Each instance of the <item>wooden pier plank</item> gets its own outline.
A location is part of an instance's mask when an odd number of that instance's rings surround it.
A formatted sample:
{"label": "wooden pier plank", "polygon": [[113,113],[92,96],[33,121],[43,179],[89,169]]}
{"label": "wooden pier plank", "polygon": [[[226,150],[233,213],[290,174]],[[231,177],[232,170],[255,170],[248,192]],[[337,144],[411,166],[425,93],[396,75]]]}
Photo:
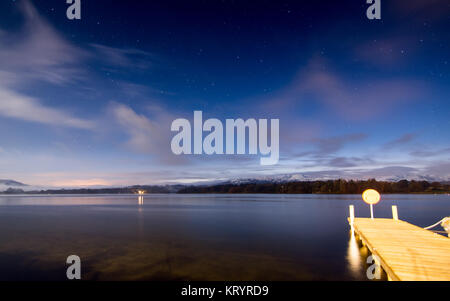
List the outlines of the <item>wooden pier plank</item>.
{"label": "wooden pier plank", "polygon": [[359,236],[373,254],[379,257],[381,265],[388,275],[390,279],[397,280],[443,280],[450,281],[450,239],[401,220],[387,219],[354,218],[353,226],[356,234]]}

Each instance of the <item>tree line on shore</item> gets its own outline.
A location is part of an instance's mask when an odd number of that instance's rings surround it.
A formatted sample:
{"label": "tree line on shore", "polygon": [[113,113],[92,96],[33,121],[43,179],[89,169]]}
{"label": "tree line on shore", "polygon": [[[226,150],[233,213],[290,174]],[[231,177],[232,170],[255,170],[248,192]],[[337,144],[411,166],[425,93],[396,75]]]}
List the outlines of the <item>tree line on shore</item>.
{"label": "tree line on shore", "polygon": [[21,189],[14,188],[10,188],[0,193],[5,194],[130,194],[137,193],[140,189],[146,193],[218,193],[240,193],[307,194],[360,194],[366,189],[370,188],[375,189],[381,193],[450,193],[450,183],[402,180],[397,182],[379,181],[374,179],[366,180],[349,180],[337,179],[339,180],[305,181],[301,181],[278,183],[264,182],[233,184],[229,183],[225,184],[207,185],[202,186],[168,185],[160,186],[140,185],[118,188],[93,188],[71,189],[57,189],[33,191],[25,191]]}
{"label": "tree line on shore", "polygon": [[419,181],[413,181],[403,180],[396,182],[378,181],[374,179],[364,180],[349,180],[337,179],[339,180],[315,181],[304,181],[281,183],[255,183],[233,184],[223,184],[208,186],[190,186],[180,189],[177,193],[272,193],[301,194],[360,194],[365,190],[370,188],[375,189],[381,193],[450,193],[450,183]]}

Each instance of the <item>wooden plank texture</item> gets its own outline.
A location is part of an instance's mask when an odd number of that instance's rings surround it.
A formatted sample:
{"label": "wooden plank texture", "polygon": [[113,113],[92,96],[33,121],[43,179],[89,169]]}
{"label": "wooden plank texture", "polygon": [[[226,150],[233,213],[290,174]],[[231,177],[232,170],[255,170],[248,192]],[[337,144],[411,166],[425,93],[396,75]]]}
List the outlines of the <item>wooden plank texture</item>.
{"label": "wooden plank texture", "polygon": [[391,280],[416,281],[450,281],[450,239],[406,222],[400,220],[376,218],[375,219],[365,218],[355,218],[353,226],[355,232],[374,255],[378,256],[382,266]]}

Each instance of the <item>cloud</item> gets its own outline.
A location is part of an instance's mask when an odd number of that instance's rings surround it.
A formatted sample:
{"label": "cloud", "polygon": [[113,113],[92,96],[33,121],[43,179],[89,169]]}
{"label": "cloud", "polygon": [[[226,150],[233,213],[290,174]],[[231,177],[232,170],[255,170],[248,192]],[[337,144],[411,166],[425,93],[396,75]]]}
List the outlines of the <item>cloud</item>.
{"label": "cloud", "polygon": [[369,164],[373,164],[375,162],[373,161],[374,160],[355,157],[336,157],[329,160],[328,165],[334,167],[352,167]]}
{"label": "cloud", "polygon": [[356,46],[353,51],[354,57],[364,63],[368,64],[371,68],[376,67],[385,72],[397,70],[402,67],[406,67],[410,64],[416,64],[421,58],[415,55],[422,55],[427,44],[431,42],[426,33],[432,28],[439,25],[435,23],[445,22],[450,12],[450,7],[447,0],[430,0],[426,1],[420,0],[401,1],[393,1],[384,6],[386,12],[390,14],[387,18],[391,19],[395,18],[398,22],[398,26],[391,26],[392,30],[386,30],[382,32],[368,35],[367,41]]}
{"label": "cloud", "polygon": [[19,119],[22,120],[32,122],[77,128],[82,129],[94,129],[95,125],[94,122],[74,117],[62,110],[48,107],[42,104],[36,99],[19,94],[7,89],[0,87],[0,116]]}
{"label": "cloud", "polygon": [[151,53],[137,49],[131,48],[127,48],[121,49],[98,44],[90,44],[97,53],[98,59],[110,65],[115,66],[129,68],[137,68],[146,69],[151,66],[149,59],[155,58]]}
{"label": "cloud", "polygon": [[15,32],[0,32],[0,59],[1,63],[0,70],[20,75],[20,81],[29,80],[45,81],[54,84],[64,84],[75,81],[87,81],[86,78],[90,76],[88,69],[82,64],[91,59],[98,63],[103,63],[109,68],[114,67],[146,69],[151,66],[151,60],[157,59],[151,53],[137,49],[129,48],[122,49],[98,44],[90,44],[90,48],[83,49],[71,43],[55,30],[38,12],[29,0],[22,0],[17,6],[25,21],[21,29]]}
{"label": "cloud", "polygon": [[415,80],[404,80],[393,78],[382,80],[377,79],[369,80],[347,80],[330,70],[328,65],[321,59],[313,58],[310,62],[293,80],[288,86],[275,95],[265,100],[263,105],[266,110],[285,111],[291,111],[296,107],[300,108],[308,102],[316,102],[321,104],[321,109],[337,117],[352,121],[372,120],[392,111],[398,107],[416,100],[423,94],[424,86],[422,82]]}
{"label": "cloud", "polygon": [[405,179],[417,177],[420,172],[420,169],[406,166],[388,166],[384,167],[369,169],[364,169],[347,172],[355,177],[367,179],[367,178],[388,179],[400,179],[404,178]]}
{"label": "cloud", "polygon": [[330,110],[335,110],[338,114],[347,119],[356,120],[373,119],[401,104],[404,104],[412,100],[416,99],[420,92],[417,88],[421,85],[415,81],[394,80],[376,80],[368,82],[347,83],[330,72],[317,69],[313,69],[299,85],[299,93],[308,92],[315,96]]}
{"label": "cloud", "polygon": [[411,142],[417,137],[417,134],[413,133],[407,133],[394,140],[390,141],[383,146],[384,149],[390,149],[394,148],[398,146],[402,146]]}
{"label": "cloud", "polygon": [[377,66],[384,69],[391,67],[392,68],[397,68],[404,65],[408,60],[406,59],[411,59],[411,54],[416,51],[416,49],[419,43],[416,36],[407,36],[403,35],[401,36],[393,36],[388,38],[374,39],[360,45],[355,48],[355,57],[373,66]]}
{"label": "cloud", "polygon": [[3,33],[0,37],[0,52],[1,70],[15,74],[19,73],[21,82],[25,79],[32,80],[43,80],[48,82],[57,84],[66,83],[76,78],[82,78],[83,74],[83,70],[79,67],[80,61],[87,58],[89,54],[81,49],[70,44],[55,31],[38,13],[32,4],[28,1],[24,0],[17,4],[26,21],[19,32]]}
{"label": "cloud", "polygon": [[345,144],[354,142],[358,142],[363,140],[367,138],[367,135],[363,133],[357,133],[355,134],[351,134],[340,136],[327,138],[315,139],[314,143],[315,142],[317,146],[317,154],[322,155],[331,154],[336,152],[342,148]]}
{"label": "cloud", "polygon": [[[92,76],[83,67],[83,63],[90,59],[94,59],[105,62],[110,66],[138,68],[143,68],[147,66],[145,63],[150,54],[136,49],[119,49],[92,43],[92,49],[87,51],[73,45],[62,37],[46,20],[42,18],[30,1],[22,0],[17,6],[24,19],[24,25],[16,32],[0,32],[0,100],[0,116],[44,124],[84,129],[93,129],[98,126],[95,122],[76,117],[63,110],[46,106],[44,101],[35,96],[24,95],[21,90],[34,82],[45,82],[55,85],[63,85],[76,81],[85,81]],[[144,143],[138,134],[134,134],[131,144],[140,145]]]}
{"label": "cloud", "polygon": [[410,153],[411,156],[424,158],[425,157],[430,157],[441,156],[446,155],[450,153],[450,148],[440,148],[442,149],[434,150],[422,149],[413,151],[411,152]]}
{"label": "cloud", "polygon": [[425,172],[432,175],[433,176],[450,181],[450,161],[447,160],[446,162],[441,162],[432,164],[428,166],[425,170]]}
{"label": "cloud", "polygon": [[71,45],[63,39],[42,19],[29,1],[21,1],[18,6],[25,19],[25,24],[19,33],[9,33],[3,32],[0,36],[0,91],[0,116],[44,124],[84,129],[95,129],[94,122],[75,117],[63,110],[49,107],[37,98],[22,94],[19,90],[26,86],[32,81],[45,81],[54,84],[63,84],[82,74],[78,66],[80,60],[86,56],[85,52]]}
{"label": "cloud", "polygon": [[126,144],[130,149],[139,153],[148,154],[152,155],[156,158],[168,164],[178,164],[186,162],[186,156],[177,156],[172,153],[170,146],[170,140],[173,134],[170,130],[170,124],[176,118],[159,106],[155,104],[147,106],[143,111],[152,117],[152,119],[141,113],[138,113],[130,107],[119,103],[112,103],[109,109],[114,119],[128,135],[129,139]]}
{"label": "cloud", "polygon": [[157,132],[157,125],[152,122],[146,117],[138,114],[128,106],[121,104],[112,104],[112,110],[113,114],[119,124],[123,126],[128,133],[130,137],[128,144],[131,148],[140,152],[150,152],[154,149],[155,145],[154,133]]}
{"label": "cloud", "polygon": [[345,135],[323,138],[312,138],[302,142],[301,147],[304,151],[298,151],[298,145],[296,149],[288,150],[284,149],[282,160],[288,160],[286,161],[294,160],[297,162],[303,162],[302,168],[309,167],[329,166],[336,167],[349,167],[356,166],[360,164],[373,162],[367,159],[353,157],[333,156],[348,145],[361,142],[367,139],[368,135],[364,133],[354,133]]}

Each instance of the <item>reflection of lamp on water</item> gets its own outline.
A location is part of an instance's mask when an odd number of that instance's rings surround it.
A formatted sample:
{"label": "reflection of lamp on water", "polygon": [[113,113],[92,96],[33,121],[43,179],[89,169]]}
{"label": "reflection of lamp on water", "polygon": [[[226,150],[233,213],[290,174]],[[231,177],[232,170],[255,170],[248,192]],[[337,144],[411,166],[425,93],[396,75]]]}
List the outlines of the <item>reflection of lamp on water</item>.
{"label": "reflection of lamp on water", "polygon": [[139,205],[143,205],[143,201],[144,197],[142,196],[146,193],[145,192],[144,190],[138,190],[138,195],[139,193],[138,199],[138,203]]}
{"label": "reflection of lamp on water", "polygon": [[356,277],[361,274],[360,273],[362,266],[361,261],[361,257],[359,247],[356,239],[354,234],[352,233],[350,236],[347,253],[347,259],[351,271]]}
{"label": "reflection of lamp on water", "polygon": [[373,213],[373,205],[376,204],[380,201],[380,195],[376,190],[372,189],[368,189],[363,192],[362,197],[365,203],[370,204],[371,217],[372,219],[374,218]]}

